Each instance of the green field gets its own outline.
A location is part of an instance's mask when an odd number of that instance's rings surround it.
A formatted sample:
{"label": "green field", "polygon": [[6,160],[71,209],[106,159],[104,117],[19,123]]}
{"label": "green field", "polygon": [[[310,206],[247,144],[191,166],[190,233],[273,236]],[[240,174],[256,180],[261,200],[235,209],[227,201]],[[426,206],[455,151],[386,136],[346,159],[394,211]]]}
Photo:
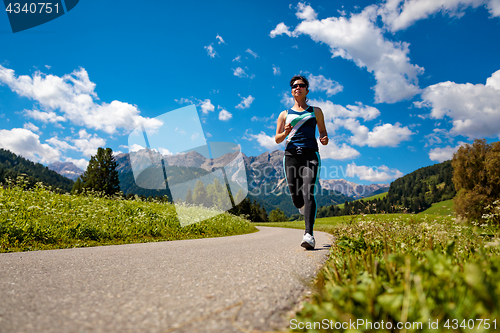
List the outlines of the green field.
{"label": "green field", "polygon": [[24,190],[21,185],[6,189],[0,187],[0,252],[24,251],[63,248],[131,243],[227,236],[258,231],[248,220],[225,213],[221,214],[205,220],[206,213],[215,214],[206,209],[197,207],[186,207],[193,215],[193,219],[204,221],[182,227],[177,219],[175,206],[167,203],[142,201],[139,197],[133,200],[125,200],[121,198],[108,198],[89,195],[65,195],[57,194],[39,185],[31,190]]}
{"label": "green field", "polygon": [[426,210],[422,212],[418,213],[420,214],[418,215],[425,214],[444,215],[445,216],[449,215],[454,216],[454,212],[453,210],[454,206],[453,199],[444,201],[432,204],[432,206]]}
{"label": "green field", "polygon": [[[384,192],[384,193],[377,194],[372,196],[356,200],[354,201],[361,201],[365,202],[371,200],[381,199],[385,198],[388,194],[388,192]],[[342,209],[344,208],[344,204],[341,204],[337,205],[340,209]]]}

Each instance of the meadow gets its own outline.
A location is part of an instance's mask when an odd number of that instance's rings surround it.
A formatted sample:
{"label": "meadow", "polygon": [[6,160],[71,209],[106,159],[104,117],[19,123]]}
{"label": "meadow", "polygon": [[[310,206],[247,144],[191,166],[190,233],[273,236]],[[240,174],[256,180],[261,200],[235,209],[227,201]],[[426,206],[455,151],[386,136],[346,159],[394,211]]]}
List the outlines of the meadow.
{"label": "meadow", "polygon": [[[405,214],[385,214],[323,218],[316,221],[315,230],[328,232],[334,236],[330,256],[314,282],[313,293],[296,314],[290,327],[294,331],[313,332],[500,332],[500,233],[498,228],[487,224],[469,223],[456,218],[449,211],[452,201],[437,203],[427,211],[435,213]],[[285,222],[264,225],[297,228],[303,228],[303,222]]]}
{"label": "meadow", "polygon": [[[119,244],[227,236],[254,232],[258,230],[245,219],[224,213],[198,223],[182,227],[178,220],[174,205],[157,201],[145,201],[137,197],[131,200],[127,200],[120,197],[103,197],[96,194],[81,195],[58,194],[40,184],[29,190],[25,189],[25,185],[21,179],[16,185],[12,184],[9,188],[0,188],[0,252],[10,252]],[[192,214],[204,213],[195,209]]]}

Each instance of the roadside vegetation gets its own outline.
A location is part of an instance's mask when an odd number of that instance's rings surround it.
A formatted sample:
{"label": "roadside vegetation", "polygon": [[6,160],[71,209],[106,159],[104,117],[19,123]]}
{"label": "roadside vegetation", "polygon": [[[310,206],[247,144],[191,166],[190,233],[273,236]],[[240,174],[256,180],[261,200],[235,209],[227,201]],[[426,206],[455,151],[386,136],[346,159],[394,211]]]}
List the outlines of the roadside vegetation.
{"label": "roadside vegetation", "polygon": [[[296,331],[321,332],[500,332],[500,142],[486,144],[485,140],[476,140],[474,144],[461,147],[451,161],[437,168],[444,175],[446,186],[457,190],[457,196],[451,200],[441,200],[436,203],[426,201],[426,210],[416,209],[417,214],[366,214],[358,210],[358,214],[317,219],[314,230],[329,232],[334,238],[330,256],[314,282],[314,293],[296,314],[290,329]],[[403,202],[406,185],[413,183],[409,188],[425,189],[424,199],[428,196],[446,198],[451,192],[439,187],[440,179],[421,177],[433,168],[422,168],[420,172],[399,183]],[[265,225],[303,228],[303,222],[286,222]],[[386,200],[399,188],[391,186]],[[452,176],[454,184],[448,184]],[[454,174],[448,173],[451,166]],[[430,189],[424,185],[430,183]]]}
{"label": "roadside vegetation", "polygon": [[[226,213],[221,214],[202,222],[182,227],[177,218],[174,206],[164,201],[152,200],[148,201],[137,197],[128,200],[119,195],[112,197],[90,192],[85,195],[58,194],[39,183],[34,188],[27,188],[26,180],[20,176],[16,184],[10,184],[5,188],[0,187],[0,252],[9,252],[119,244],[227,236],[255,232],[256,228],[245,219]],[[200,207],[196,212],[203,213],[204,208]]]}

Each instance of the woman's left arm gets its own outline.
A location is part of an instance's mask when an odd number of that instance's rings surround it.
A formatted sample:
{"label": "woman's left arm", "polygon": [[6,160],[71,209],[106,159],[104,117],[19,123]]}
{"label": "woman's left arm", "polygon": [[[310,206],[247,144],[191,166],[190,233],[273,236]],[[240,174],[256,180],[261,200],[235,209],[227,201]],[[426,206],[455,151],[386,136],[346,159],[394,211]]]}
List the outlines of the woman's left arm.
{"label": "woman's left arm", "polygon": [[329,141],[328,135],[326,129],[323,112],[322,111],[319,107],[314,107],[315,117],[316,117],[317,125],[320,136],[320,141],[323,145],[327,145]]}

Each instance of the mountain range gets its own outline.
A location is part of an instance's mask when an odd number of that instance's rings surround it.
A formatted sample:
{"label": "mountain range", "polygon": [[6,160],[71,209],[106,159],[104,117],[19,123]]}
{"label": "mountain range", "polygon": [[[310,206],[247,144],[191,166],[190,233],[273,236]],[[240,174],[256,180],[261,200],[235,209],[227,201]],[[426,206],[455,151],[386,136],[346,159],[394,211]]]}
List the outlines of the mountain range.
{"label": "mountain range", "polygon": [[[187,172],[192,174],[194,179],[212,172],[218,168],[225,167],[228,181],[241,186],[248,183],[249,196],[263,205],[268,212],[278,207],[290,215],[296,213],[296,209],[293,205],[289,195],[281,195],[287,191],[283,169],[283,162],[284,152],[279,150],[264,153],[257,156],[250,156],[237,152],[229,152],[217,158],[211,159],[204,157],[199,151],[192,151],[182,154],[165,156],[153,150],[144,149],[139,151],[130,153],[121,153],[114,156],[118,165],[117,170],[120,176],[120,188],[125,194],[132,193],[142,195],[165,195],[164,190],[145,189],[137,186],[132,170],[158,170],[156,174],[163,175],[162,159],[164,161],[169,187],[181,181],[177,167],[192,170],[200,170],[200,172]],[[320,179],[317,200],[319,206],[341,203],[368,196],[376,191],[383,191],[389,189],[389,184],[381,184],[361,185],[342,179]],[[56,162],[47,167],[71,179],[75,180],[83,171],[70,162]],[[183,173],[182,182],[186,182],[188,176]],[[177,173],[172,172],[170,177],[169,171],[173,168]],[[246,179],[244,175],[242,170],[246,170]]]}

